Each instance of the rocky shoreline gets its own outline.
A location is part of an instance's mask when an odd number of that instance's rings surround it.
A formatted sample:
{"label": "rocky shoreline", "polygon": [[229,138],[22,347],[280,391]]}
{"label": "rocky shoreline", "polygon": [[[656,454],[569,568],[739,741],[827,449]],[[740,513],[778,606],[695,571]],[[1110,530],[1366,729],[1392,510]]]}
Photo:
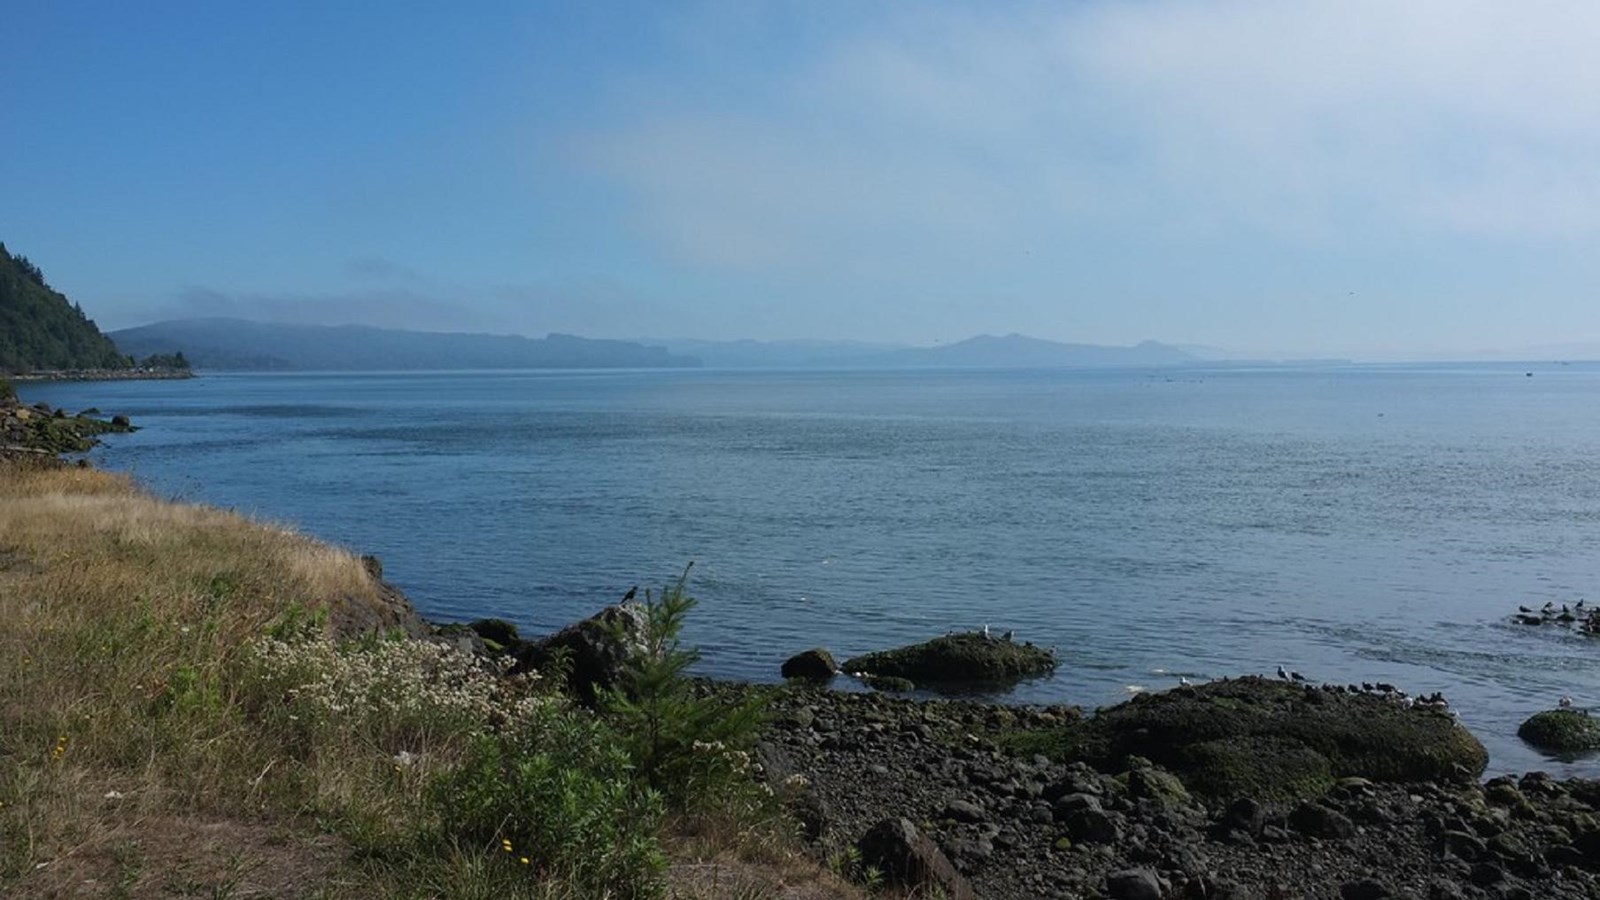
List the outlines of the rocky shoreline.
{"label": "rocky shoreline", "polygon": [[[1073,706],[1022,706],[841,691],[798,677],[777,686],[702,680],[701,692],[764,702],[770,719],[753,754],[757,776],[782,800],[814,854],[837,869],[878,876],[924,897],[1280,900],[1290,898],[1457,900],[1600,897],[1600,780],[1555,779],[1542,773],[1482,781],[1488,755],[1438,696],[1417,701],[1389,688],[1338,687],[1251,676],[1179,687],[1088,714]],[[579,693],[591,692],[623,652],[610,642],[631,618],[626,606],[616,606],[549,637],[524,640],[504,621],[429,627],[434,639],[530,665],[563,647],[579,662],[570,674]],[[826,653],[807,651],[808,665],[828,672]]]}
{"label": "rocky shoreline", "polygon": [[28,382],[151,380],[179,380],[197,377],[193,371],[186,369],[135,367],[126,369],[59,370],[36,370],[28,373],[3,375],[5,379],[19,383]]}
{"label": "rocky shoreline", "polygon": [[107,419],[101,418],[99,409],[89,409],[73,414],[45,403],[24,405],[14,397],[0,396],[0,456],[55,460],[58,454],[86,452],[98,443],[101,435],[112,433],[125,433],[136,430],[127,417],[119,415]]}
{"label": "rocky shoreline", "polygon": [[[1600,897],[1600,781],[1560,780],[1539,773],[1484,782],[1454,772],[1431,779],[1392,781],[1349,775],[1335,779],[1325,790],[1303,797],[1203,795],[1161,767],[1137,756],[1109,767],[1026,752],[1017,737],[1051,732],[1082,717],[1071,707],[1008,707],[953,701],[924,701],[799,686],[765,688],[721,686],[713,689],[762,692],[772,706],[774,721],[758,750],[765,778],[782,793],[820,854],[836,857],[887,820],[899,820],[949,863],[977,897],[1246,898],[1574,898]],[[958,883],[943,887],[952,896],[965,891]]]}

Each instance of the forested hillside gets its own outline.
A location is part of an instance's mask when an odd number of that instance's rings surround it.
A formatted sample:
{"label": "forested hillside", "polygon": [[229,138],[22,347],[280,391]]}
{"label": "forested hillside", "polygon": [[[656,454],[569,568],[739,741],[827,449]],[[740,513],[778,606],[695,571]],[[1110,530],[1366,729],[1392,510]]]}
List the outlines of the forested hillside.
{"label": "forested hillside", "polygon": [[128,368],[129,362],[78,306],[50,287],[39,268],[23,256],[12,256],[0,242],[0,372],[28,372],[36,370],[95,369]]}

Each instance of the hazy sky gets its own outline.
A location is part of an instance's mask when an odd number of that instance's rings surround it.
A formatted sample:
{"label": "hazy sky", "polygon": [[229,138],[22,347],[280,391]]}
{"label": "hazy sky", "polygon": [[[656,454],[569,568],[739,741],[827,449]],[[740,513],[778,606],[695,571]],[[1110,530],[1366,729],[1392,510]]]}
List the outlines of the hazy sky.
{"label": "hazy sky", "polygon": [[0,237],[109,328],[196,314],[541,334],[554,329],[593,336],[814,337],[930,342],[1012,330],[1067,341],[1203,343],[1249,352],[1394,356],[1600,339],[1600,3],[1582,2],[1150,0],[1110,3],[462,3],[50,3],[7,5],[1,61]]}

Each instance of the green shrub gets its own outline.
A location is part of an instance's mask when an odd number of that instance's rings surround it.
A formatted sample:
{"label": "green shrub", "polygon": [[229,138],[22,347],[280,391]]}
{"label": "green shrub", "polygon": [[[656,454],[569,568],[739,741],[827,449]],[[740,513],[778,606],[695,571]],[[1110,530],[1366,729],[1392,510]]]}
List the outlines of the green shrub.
{"label": "green shrub", "polygon": [[547,704],[517,729],[478,738],[464,763],[438,782],[433,794],[447,842],[461,840],[499,849],[507,866],[527,868],[531,877],[558,880],[573,886],[582,896],[651,897],[661,894],[665,859],[656,837],[663,809],[656,793],[637,789],[628,755],[605,725],[566,705]]}
{"label": "green shrub", "polygon": [[625,667],[617,685],[604,694],[602,706],[635,763],[639,780],[662,794],[673,809],[683,809],[695,804],[718,805],[730,791],[748,788],[749,752],[762,726],[763,706],[754,699],[739,700],[699,691],[686,672],[699,658],[699,652],[682,644],[680,636],[684,621],[697,602],[686,593],[687,568],[676,584],[662,589],[658,598],[647,591],[641,645]]}
{"label": "green shrub", "polygon": [[0,376],[0,403],[16,401],[17,397],[13,386],[9,380]]}

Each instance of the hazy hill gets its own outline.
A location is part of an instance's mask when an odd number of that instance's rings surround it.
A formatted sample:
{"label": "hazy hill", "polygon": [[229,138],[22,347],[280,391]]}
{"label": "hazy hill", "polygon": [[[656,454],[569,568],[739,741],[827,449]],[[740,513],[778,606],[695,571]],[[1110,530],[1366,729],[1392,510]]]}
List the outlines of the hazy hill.
{"label": "hazy hill", "polygon": [[1148,340],[1132,347],[1061,343],[1014,334],[1004,336],[982,335],[952,344],[928,348],[907,348],[857,359],[855,364],[879,367],[991,367],[1008,368],[1161,366],[1195,362],[1197,357],[1179,348]]}
{"label": "hazy hill", "polygon": [[130,364],[111,339],[107,338],[79,307],[49,286],[39,268],[22,256],[12,256],[0,242],[0,372],[25,372],[42,369],[98,369],[125,368]]}
{"label": "hazy hill", "polygon": [[800,368],[826,366],[848,366],[851,361],[900,349],[904,345],[847,341],[809,340],[758,341],[754,340],[719,341],[684,339],[659,340],[646,338],[640,343],[663,347],[671,352],[697,357],[707,366],[723,368]]}
{"label": "hazy hill", "polygon": [[1204,356],[1179,347],[1149,341],[1130,347],[1062,343],[1013,334],[1002,337],[983,335],[952,344],[933,347],[909,347],[891,344],[842,341],[799,340],[766,342],[749,340],[717,342],[689,340],[643,341],[676,352],[692,354],[709,366],[736,368],[848,368],[993,367],[997,368],[1158,366],[1202,361]]}
{"label": "hazy hill", "polygon": [[594,340],[555,333],[543,339],[501,335],[419,332],[349,325],[335,326],[272,324],[233,319],[210,318],[168,321],[114,332],[112,336],[123,350],[136,356],[181,351],[195,368],[221,370],[359,371],[533,368],[653,368],[698,366],[700,361],[661,349],[623,341]]}

